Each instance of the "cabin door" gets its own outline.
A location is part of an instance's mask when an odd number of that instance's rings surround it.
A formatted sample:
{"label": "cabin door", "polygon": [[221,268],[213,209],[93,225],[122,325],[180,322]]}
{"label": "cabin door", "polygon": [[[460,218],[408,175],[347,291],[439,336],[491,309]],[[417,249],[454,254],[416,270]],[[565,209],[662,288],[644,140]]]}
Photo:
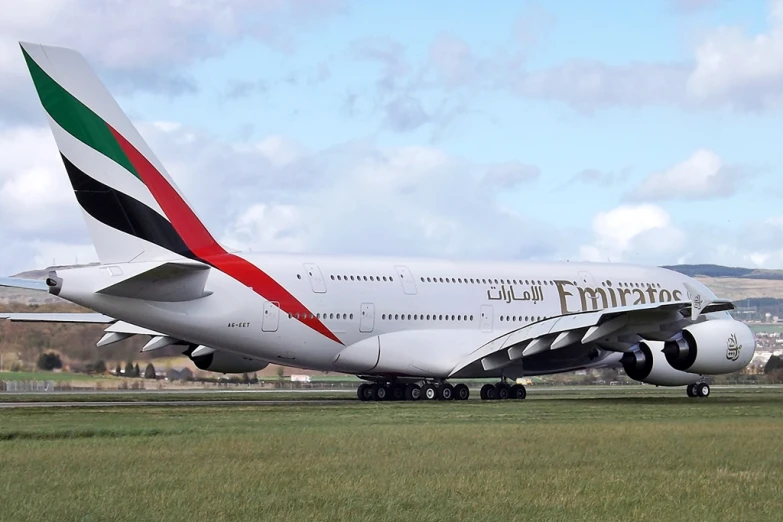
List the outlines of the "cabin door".
{"label": "cabin door", "polygon": [[267,332],[273,332],[277,331],[279,322],[279,303],[274,301],[269,302],[265,302],[263,308],[262,331]]}
{"label": "cabin door", "polygon": [[493,327],[493,307],[490,305],[482,305],[480,311],[480,330],[483,332],[491,332]]}
{"label": "cabin door", "polygon": [[373,331],[374,327],[374,304],[370,303],[362,303],[360,310],[360,332],[368,333]]}

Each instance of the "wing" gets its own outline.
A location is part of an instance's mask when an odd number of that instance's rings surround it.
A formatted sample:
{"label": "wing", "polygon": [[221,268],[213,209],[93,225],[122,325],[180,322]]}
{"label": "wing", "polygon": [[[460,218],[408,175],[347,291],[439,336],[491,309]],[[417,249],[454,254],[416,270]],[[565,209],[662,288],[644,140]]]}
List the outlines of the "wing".
{"label": "wing", "polygon": [[48,292],[48,288],[45,281],[41,280],[6,277],[0,277],[0,287],[16,288]]}
{"label": "wing", "polygon": [[41,322],[103,324],[115,322],[114,318],[98,313],[0,313],[0,319],[7,319],[14,322]]}
{"label": "wing", "polygon": [[[501,369],[518,362],[524,358],[549,350],[558,350],[576,345],[599,346],[604,350],[621,352],[643,339],[660,340],[669,339],[693,320],[694,304],[689,301],[675,301],[577,313],[549,318],[506,333],[488,342],[461,360],[453,369],[450,377],[478,366],[485,371]],[[717,299],[709,302],[706,306],[700,302],[697,315],[734,309],[730,301]]]}

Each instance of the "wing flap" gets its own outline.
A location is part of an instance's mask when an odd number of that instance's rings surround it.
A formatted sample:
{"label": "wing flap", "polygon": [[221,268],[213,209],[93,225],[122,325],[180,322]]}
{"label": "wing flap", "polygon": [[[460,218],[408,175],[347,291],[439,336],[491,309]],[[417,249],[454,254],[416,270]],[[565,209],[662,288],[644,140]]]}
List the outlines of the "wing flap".
{"label": "wing flap", "polygon": [[702,302],[682,301],[655,303],[594,311],[582,312],[549,318],[506,333],[486,343],[461,360],[451,371],[451,376],[470,365],[480,363],[484,370],[493,370],[505,367],[525,357],[550,350],[556,350],[577,344],[586,345],[599,342],[602,348],[611,351],[623,351],[644,336],[668,339],[693,319],[695,309],[697,317],[702,314],[733,309],[731,301],[716,299],[706,304]]}

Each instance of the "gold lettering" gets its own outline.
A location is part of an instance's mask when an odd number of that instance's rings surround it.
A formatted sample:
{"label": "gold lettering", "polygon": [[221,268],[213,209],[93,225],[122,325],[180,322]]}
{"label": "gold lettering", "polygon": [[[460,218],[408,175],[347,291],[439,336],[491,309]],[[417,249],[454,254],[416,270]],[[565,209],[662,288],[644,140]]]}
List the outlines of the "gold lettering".
{"label": "gold lettering", "polygon": [[573,294],[565,289],[566,285],[570,286],[574,286],[571,282],[563,280],[555,280],[554,282],[557,287],[560,302],[561,310],[561,314],[565,315],[572,312],[568,310],[567,296],[573,296]]}
{"label": "gold lettering", "polygon": [[682,295],[680,291],[681,290],[673,290],[672,293],[673,297],[675,301],[679,301],[682,300]]}
{"label": "gold lettering", "polygon": [[638,288],[635,288],[630,291],[634,294],[638,294],[638,298],[634,301],[634,305],[642,304],[646,304],[645,296],[642,290]]}
{"label": "gold lettering", "polygon": [[[607,296],[603,289],[587,287],[584,288],[580,287],[578,288],[583,311],[603,309],[608,308]],[[599,309],[598,302],[598,296],[601,296],[602,305]],[[587,308],[587,298],[591,299],[591,308]]]}
{"label": "gold lettering", "polygon": [[632,290],[625,288],[619,288],[618,291],[620,299],[621,306],[627,306],[626,295],[630,294]]}
{"label": "gold lettering", "polygon": [[672,295],[670,291],[666,289],[662,289],[660,293],[659,300],[661,302],[671,302],[672,300]]}
{"label": "gold lettering", "polygon": [[647,286],[647,293],[650,299],[649,303],[655,303],[656,301],[655,299],[656,293],[655,289],[651,286]]}

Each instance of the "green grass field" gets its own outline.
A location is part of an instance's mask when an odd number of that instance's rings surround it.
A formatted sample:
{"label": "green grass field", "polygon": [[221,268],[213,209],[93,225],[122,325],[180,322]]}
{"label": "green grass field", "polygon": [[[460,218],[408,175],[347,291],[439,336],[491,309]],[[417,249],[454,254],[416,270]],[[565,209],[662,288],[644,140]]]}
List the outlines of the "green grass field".
{"label": "green grass field", "polygon": [[[151,406],[0,410],[0,520],[205,520],[485,521],[516,520],[683,520],[752,521],[781,520],[783,481],[783,389],[713,387],[713,396],[706,400],[687,399],[682,390],[616,386],[600,388],[532,389],[524,402],[362,403],[347,400],[338,404],[235,405],[179,407]],[[277,394],[238,394],[252,399],[277,398]],[[122,401],[128,394],[112,395]]]}

